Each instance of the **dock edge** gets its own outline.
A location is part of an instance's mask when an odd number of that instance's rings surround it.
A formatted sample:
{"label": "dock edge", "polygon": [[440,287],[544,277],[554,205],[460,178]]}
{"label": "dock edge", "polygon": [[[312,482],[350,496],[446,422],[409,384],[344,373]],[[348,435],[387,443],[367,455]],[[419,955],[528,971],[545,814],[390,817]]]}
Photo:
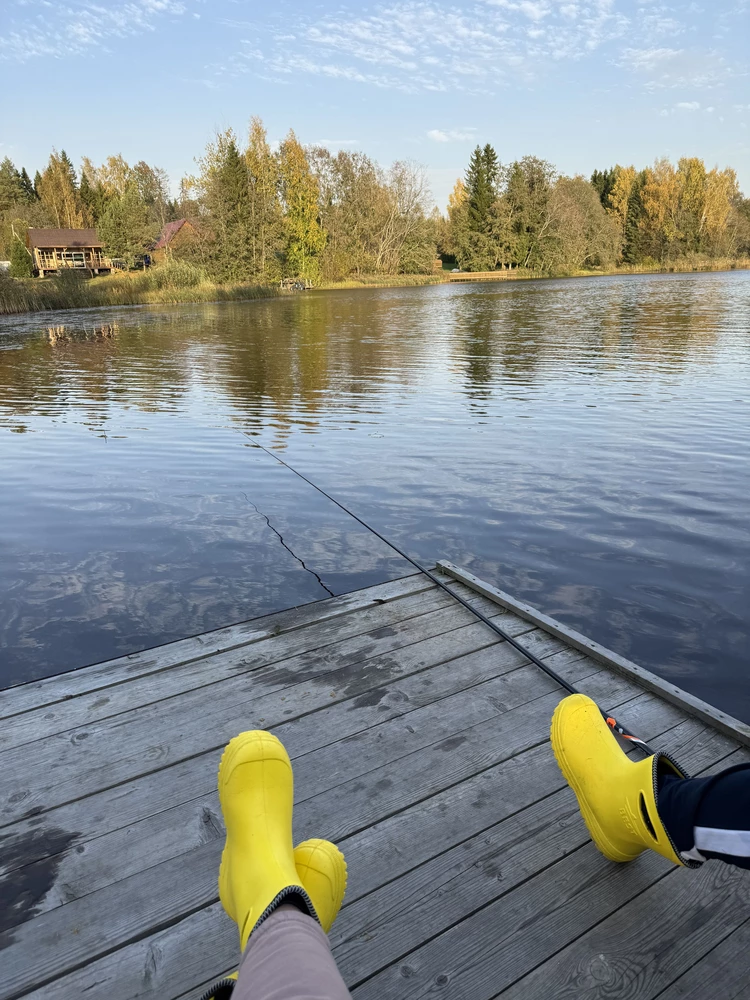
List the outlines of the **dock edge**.
{"label": "dock edge", "polygon": [[612,651],[547,615],[478,578],[467,570],[458,567],[446,560],[439,560],[435,568],[492,601],[541,628],[605,666],[633,679],[642,686],[746,746],[750,747],[750,726],[733,717],[666,680]]}

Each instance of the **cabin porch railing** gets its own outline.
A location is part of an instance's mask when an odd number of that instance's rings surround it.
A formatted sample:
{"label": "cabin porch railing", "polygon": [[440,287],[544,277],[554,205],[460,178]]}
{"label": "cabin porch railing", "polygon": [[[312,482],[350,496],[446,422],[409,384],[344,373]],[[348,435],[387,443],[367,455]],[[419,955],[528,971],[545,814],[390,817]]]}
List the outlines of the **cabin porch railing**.
{"label": "cabin porch railing", "polygon": [[34,254],[35,266],[40,271],[68,269],[84,269],[91,270],[112,268],[112,260],[99,251],[83,250],[46,250],[42,251],[37,248]]}

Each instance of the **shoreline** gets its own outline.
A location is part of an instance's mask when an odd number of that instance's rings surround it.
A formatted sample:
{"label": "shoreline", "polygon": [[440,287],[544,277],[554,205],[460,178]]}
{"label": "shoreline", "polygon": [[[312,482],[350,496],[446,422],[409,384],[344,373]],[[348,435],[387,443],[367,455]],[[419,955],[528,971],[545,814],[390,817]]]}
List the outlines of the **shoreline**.
{"label": "shoreline", "polygon": [[[102,284],[92,285],[82,282],[75,288],[59,289],[48,280],[30,279],[19,286],[0,286],[0,315],[9,316],[145,305],[212,304],[222,302],[246,302],[280,297],[295,293],[287,292],[275,285],[226,285],[206,283],[185,287],[169,287],[161,289],[138,287],[143,281],[143,274],[137,273],[125,279],[108,277],[91,280]],[[641,265],[560,273],[525,271],[520,269],[489,272],[468,272],[415,275],[366,275],[335,282],[323,282],[311,291],[326,291],[379,288],[424,287],[434,285],[481,283],[660,274],[723,273],[750,269],[750,259],[727,260],[723,259],[715,263],[662,266]],[[11,298],[2,293],[19,292]]]}
{"label": "shoreline", "polygon": [[[604,269],[580,270],[569,272],[542,272],[519,269],[489,272],[461,272],[453,277],[451,271],[438,275],[381,276],[364,276],[363,280],[349,279],[339,282],[327,282],[315,287],[314,291],[361,288],[423,286],[435,284],[488,283],[508,281],[557,280],[565,278],[578,278],[628,275],[708,273],[721,273],[740,270],[750,270],[750,259],[741,258],[734,261],[724,259],[711,264],[676,266],[657,266],[637,265]],[[403,278],[410,280],[397,280]]]}

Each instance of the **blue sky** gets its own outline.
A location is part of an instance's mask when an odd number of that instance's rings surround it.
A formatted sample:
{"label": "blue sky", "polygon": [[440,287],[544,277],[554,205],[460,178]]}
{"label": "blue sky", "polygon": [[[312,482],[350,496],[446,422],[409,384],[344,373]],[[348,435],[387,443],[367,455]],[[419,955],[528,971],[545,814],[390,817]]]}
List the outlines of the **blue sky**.
{"label": "blue sky", "polygon": [[84,154],[99,162],[112,152],[167,168],[174,181],[195,169],[194,160],[216,128],[232,126],[242,135],[252,114],[262,116],[274,141],[292,126],[303,142],[362,149],[385,165],[395,159],[414,159],[426,165],[435,199],[442,208],[474,145],[491,141],[505,163],[529,152],[551,160],[565,173],[585,173],[620,162],[645,165],[658,156],[700,155],[710,164],[734,166],[746,194],[750,189],[750,0],[720,0],[667,4],[629,0],[407,0],[365,4],[279,2],[265,4],[249,0],[2,0],[0,35],[0,152],[32,172],[43,165],[52,146],[66,149],[76,164]]}

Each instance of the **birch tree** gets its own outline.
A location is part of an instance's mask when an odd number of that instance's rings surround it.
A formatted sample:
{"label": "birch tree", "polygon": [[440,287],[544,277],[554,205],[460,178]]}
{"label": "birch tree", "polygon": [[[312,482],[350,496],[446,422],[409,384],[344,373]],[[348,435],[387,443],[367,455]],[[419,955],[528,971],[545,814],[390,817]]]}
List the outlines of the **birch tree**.
{"label": "birch tree", "polygon": [[286,241],[285,255],[287,274],[313,281],[318,279],[320,272],[320,256],[326,244],[326,234],[320,224],[318,199],[319,191],[317,180],[312,172],[304,149],[291,129],[279,150],[279,158],[281,198],[284,210],[283,222]]}
{"label": "birch tree", "polygon": [[57,228],[83,228],[88,222],[87,214],[81,201],[77,187],[75,171],[71,162],[64,150],[59,154],[53,149],[46,168],[40,178],[38,191],[41,202],[54,220]]}
{"label": "birch tree", "polygon": [[253,117],[250,124],[249,141],[245,156],[249,195],[249,236],[252,273],[256,278],[277,280],[280,276],[280,259],[284,240],[282,214],[279,198],[280,179],[279,164],[268,143],[266,131],[260,118]]}

